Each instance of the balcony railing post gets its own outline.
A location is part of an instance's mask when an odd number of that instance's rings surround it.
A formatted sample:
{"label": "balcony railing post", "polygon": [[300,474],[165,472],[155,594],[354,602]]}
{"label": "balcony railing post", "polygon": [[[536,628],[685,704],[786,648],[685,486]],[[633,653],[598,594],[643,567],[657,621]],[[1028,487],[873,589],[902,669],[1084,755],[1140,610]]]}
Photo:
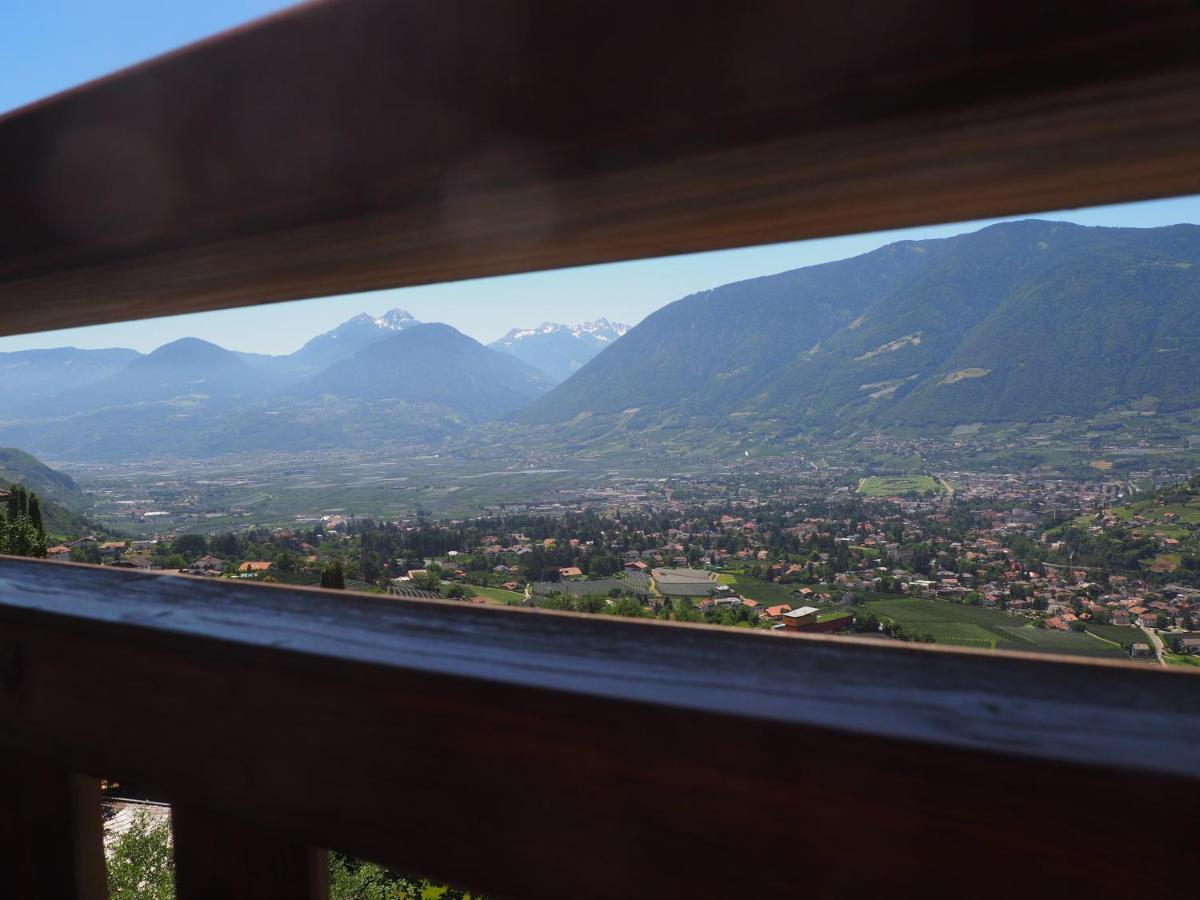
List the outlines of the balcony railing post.
{"label": "balcony railing post", "polygon": [[179,900],[207,900],[218,897],[229,900],[328,900],[328,853],[260,830],[243,822],[188,805],[176,805],[172,813],[176,869],[176,895]]}
{"label": "balcony railing post", "polygon": [[0,809],[0,895],[15,898],[70,898],[74,900],[105,900],[107,893],[99,780],[17,751],[0,749],[0,768],[6,782]]}

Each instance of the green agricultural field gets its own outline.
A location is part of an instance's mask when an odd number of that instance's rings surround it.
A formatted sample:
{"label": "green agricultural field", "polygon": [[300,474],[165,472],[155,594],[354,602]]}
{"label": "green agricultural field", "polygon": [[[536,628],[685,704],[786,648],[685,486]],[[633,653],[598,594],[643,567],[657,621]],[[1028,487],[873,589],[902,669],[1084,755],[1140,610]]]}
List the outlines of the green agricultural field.
{"label": "green agricultural field", "polygon": [[1200,657],[1192,655],[1180,655],[1169,653],[1165,653],[1164,658],[1165,662],[1170,666],[1191,667],[1200,667]]}
{"label": "green agricultural field", "polygon": [[801,604],[792,592],[799,586],[793,585],[783,585],[759,580],[749,576],[737,575],[734,582],[737,592],[743,596],[769,606],[787,604],[794,607]]}
{"label": "green agricultural field", "polygon": [[524,594],[497,588],[485,587],[474,585],[463,585],[473,594],[494,602],[508,605],[521,602],[524,598]]}
{"label": "green agricultural field", "polygon": [[866,611],[874,614],[881,619],[890,619],[911,632],[931,635],[936,643],[982,648],[1085,655],[1112,658],[1127,658],[1122,650],[1084,633],[1055,631],[1035,628],[1023,619],[998,610],[920,599],[902,599],[871,601],[864,605]]}
{"label": "green agricultural field", "polygon": [[871,497],[899,496],[909,494],[926,494],[941,492],[944,488],[939,481],[931,476],[922,475],[920,476],[871,476],[863,478],[858,485],[858,493]]}
{"label": "green agricultural field", "polygon": [[1101,625],[1089,623],[1086,627],[1086,631],[1105,641],[1127,648],[1129,644],[1137,642],[1146,642],[1146,637],[1143,631],[1138,627],[1129,626]]}
{"label": "green agricultural field", "polygon": [[721,573],[716,576],[717,583],[724,585],[734,585],[736,582],[736,576],[728,573]]}

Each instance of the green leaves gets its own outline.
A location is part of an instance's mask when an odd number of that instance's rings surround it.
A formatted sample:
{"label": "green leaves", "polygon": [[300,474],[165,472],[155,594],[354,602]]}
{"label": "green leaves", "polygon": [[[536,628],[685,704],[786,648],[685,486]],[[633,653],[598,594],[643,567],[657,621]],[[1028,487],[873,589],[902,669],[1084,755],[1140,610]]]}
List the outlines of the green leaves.
{"label": "green leaves", "polygon": [[30,557],[45,557],[47,552],[47,538],[41,524],[40,505],[37,496],[28,492],[18,485],[13,485],[9,493],[6,515],[0,519],[0,554]]}
{"label": "green leaves", "polygon": [[113,845],[108,854],[108,893],[111,900],[174,900],[175,872],[169,825],[166,821],[152,823],[146,813],[142,812],[136,816],[131,826]]}

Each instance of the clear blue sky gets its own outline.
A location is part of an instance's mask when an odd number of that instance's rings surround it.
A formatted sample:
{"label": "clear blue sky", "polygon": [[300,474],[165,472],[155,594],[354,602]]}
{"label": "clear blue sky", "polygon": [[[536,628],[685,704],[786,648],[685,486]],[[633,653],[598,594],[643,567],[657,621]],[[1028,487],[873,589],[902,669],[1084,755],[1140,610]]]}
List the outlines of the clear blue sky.
{"label": "clear blue sky", "polygon": [[[181,336],[198,336],[237,350],[283,354],[359,312],[378,314],[396,305],[405,308],[423,321],[445,321],[481,341],[491,341],[513,327],[527,327],[547,320],[573,322],[602,317],[634,325],[655,309],[688,294],[724,283],[860,254],[894,240],[945,237],[992,223],[988,220],[599,266],[422,287],[0,339],[0,352],[50,346],[104,347],[125,345],[145,352]],[[292,4],[265,0],[0,0],[0,113]],[[1085,210],[1029,211],[1033,214],[1090,225],[1146,227],[1200,221],[1200,196]]]}

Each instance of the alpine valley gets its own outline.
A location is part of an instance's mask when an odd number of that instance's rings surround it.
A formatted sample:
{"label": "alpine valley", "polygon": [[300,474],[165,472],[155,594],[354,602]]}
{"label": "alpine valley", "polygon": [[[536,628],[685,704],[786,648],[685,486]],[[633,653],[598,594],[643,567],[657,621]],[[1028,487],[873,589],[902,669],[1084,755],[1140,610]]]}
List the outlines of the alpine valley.
{"label": "alpine valley", "polygon": [[615,447],[743,455],[802,445],[854,446],[873,436],[1032,434],[1047,423],[1075,429],[1088,442],[1132,425],[1168,423],[1183,440],[1196,429],[1200,364],[1200,226],[1182,225],[1150,229],[1097,228],[1027,219],[945,239],[895,243],[858,257],[742,281],[683,297],[630,328],[606,321],[516,329],[487,347],[446,325],[420,323],[400,309],[380,317],[358,316],[285,357],[232,352],[190,337],[143,355],[127,350],[42,350],[0,354],[0,441],[57,461],[110,461],[253,451],[367,449],[419,441],[448,453],[457,447],[554,448],[555,452],[592,454]]}

